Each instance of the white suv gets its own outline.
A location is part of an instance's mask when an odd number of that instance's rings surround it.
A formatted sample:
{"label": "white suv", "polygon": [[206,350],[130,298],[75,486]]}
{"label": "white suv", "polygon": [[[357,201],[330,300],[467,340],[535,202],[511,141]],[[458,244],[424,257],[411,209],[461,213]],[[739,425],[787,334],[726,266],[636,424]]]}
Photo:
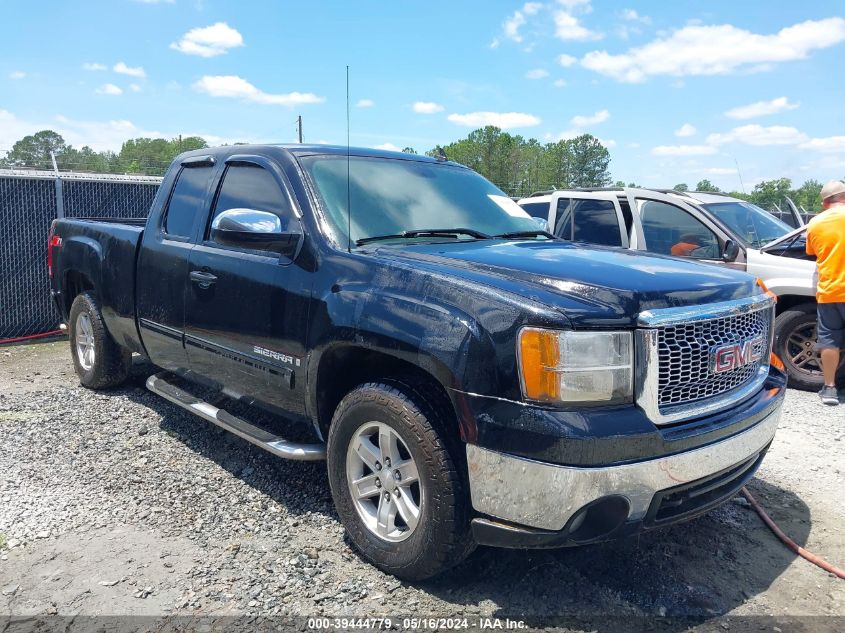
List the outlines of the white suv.
{"label": "white suv", "polygon": [[547,192],[519,200],[518,204],[532,216],[546,220],[550,231],[559,237],[575,241],[641,250],[667,255],[689,258],[743,270],[761,279],[778,298],[774,350],[786,365],[791,386],[809,390],[820,390],[823,380],[814,346],[816,334],[815,261],[804,253],[804,227],[796,230],[755,205],[723,194],[630,188],[564,190]]}

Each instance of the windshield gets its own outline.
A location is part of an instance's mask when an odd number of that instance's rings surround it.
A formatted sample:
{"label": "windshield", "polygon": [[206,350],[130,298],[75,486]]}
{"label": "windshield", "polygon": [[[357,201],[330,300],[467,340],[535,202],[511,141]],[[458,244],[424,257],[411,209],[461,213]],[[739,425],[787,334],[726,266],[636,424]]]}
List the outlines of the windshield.
{"label": "windshield", "polygon": [[[347,196],[347,156],[321,156],[302,157],[301,162],[314,184],[331,231],[338,244],[346,246],[348,237],[348,198],[351,199],[351,243],[368,238],[431,229],[469,229],[488,235],[537,230],[537,224],[530,216],[493,184],[469,169],[449,165],[406,160],[352,156],[349,161],[349,187]],[[450,235],[423,235],[414,239],[428,241],[454,241],[460,239],[479,239],[467,234]]]}
{"label": "windshield", "polygon": [[724,202],[704,204],[700,205],[710,212],[750,246],[758,248],[790,232],[793,228],[759,207],[743,201]]}

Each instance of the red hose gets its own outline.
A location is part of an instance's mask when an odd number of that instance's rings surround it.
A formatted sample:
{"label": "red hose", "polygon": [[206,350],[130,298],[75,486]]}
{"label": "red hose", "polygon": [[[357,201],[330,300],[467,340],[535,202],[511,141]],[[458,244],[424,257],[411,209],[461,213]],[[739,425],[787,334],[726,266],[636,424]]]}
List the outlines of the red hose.
{"label": "red hose", "polygon": [[774,522],[763,509],[747,489],[743,487],[741,492],[744,497],[751,505],[765,523],[781,540],[787,547],[800,556],[828,572],[833,574],[841,579],[845,579],[845,572],[817,556],[799,546],[786,535]]}
{"label": "red hose", "polygon": [[0,345],[16,343],[35,339],[44,338],[57,335],[58,334],[63,334],[62,330],[54,330],[48,332],[32,335],[27,336],[4,339],[0,339]]}

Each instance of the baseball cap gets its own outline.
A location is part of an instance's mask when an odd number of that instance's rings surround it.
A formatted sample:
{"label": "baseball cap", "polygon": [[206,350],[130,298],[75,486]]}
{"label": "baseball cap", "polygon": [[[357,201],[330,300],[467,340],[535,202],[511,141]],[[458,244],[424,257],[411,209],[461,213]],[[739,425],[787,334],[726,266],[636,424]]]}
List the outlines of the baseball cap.
{"label": "baseball cap", "polygon": [[838,180],[832,180],[825,184],[820,193],[821,200],[824,200],[838,194],[845,194],[845,182]]}

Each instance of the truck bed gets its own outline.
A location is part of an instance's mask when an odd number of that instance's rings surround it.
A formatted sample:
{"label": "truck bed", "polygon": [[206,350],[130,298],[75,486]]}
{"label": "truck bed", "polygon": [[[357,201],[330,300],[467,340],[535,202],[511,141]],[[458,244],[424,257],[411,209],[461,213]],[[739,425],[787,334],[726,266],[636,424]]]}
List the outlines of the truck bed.
{"label": "truck bed", "polygon": [[53,224],[53,233],[62,239],[61,247],[56,251],[53,288],[61,293],[55,297],[63,319],[68,320],[70,309],[69,301],[64,298],[72,295],[75,283],[96,289],[102,309],[103,317],[110,332],[117,342],[133,351],[142,351],[136,323],[135,298],[137,252],[144,230],[145,219],[60,219]]}

